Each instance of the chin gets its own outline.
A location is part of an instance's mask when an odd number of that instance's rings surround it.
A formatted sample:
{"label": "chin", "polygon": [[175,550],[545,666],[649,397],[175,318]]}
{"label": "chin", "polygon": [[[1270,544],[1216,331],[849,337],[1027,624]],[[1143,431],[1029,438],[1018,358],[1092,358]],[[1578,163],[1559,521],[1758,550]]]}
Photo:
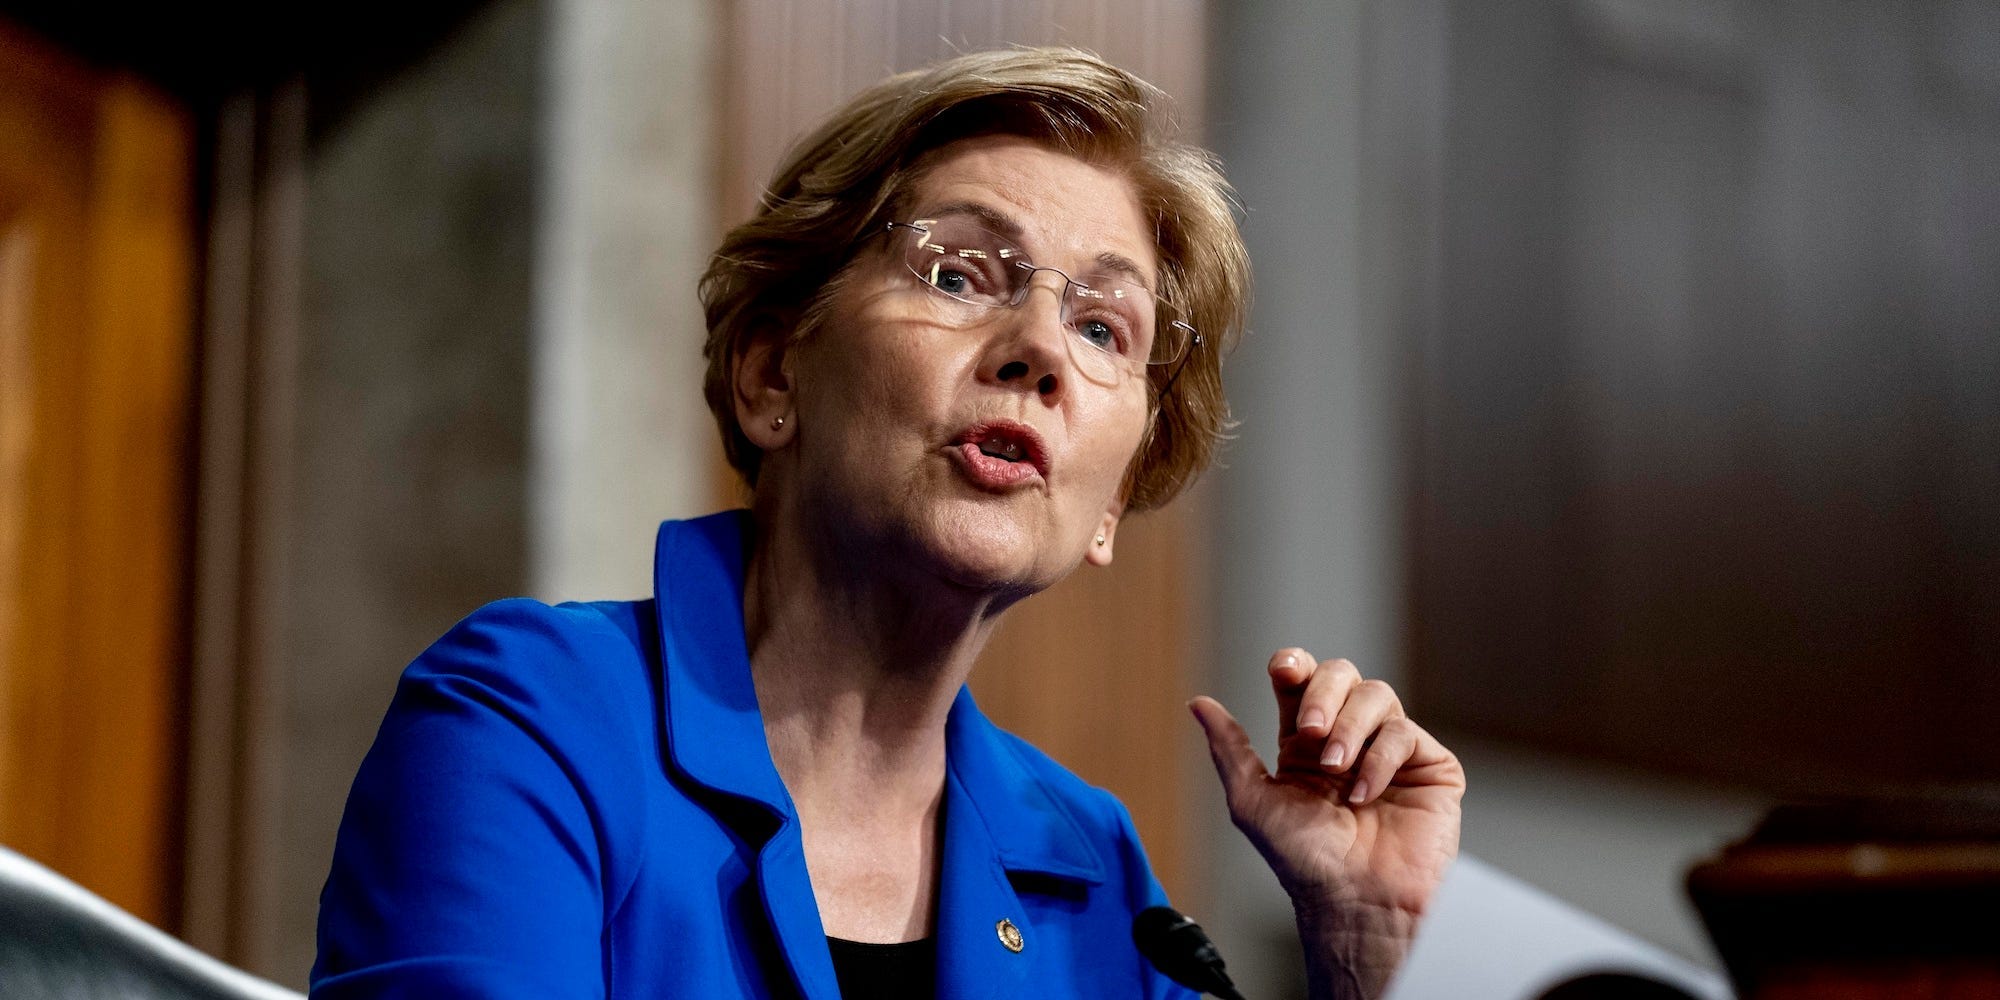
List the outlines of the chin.
{"label": "chin", "polygon": [[981,503],[954,503],[937,512],[927,533],[926,546],[940,563],[945,577],[963,586],[984,590],[994,589],[1032,593],[1050,587],[1065,574],[1049,565],[1049,548],[1057,534],[1050,525],[1030,522],[1007,504]]}

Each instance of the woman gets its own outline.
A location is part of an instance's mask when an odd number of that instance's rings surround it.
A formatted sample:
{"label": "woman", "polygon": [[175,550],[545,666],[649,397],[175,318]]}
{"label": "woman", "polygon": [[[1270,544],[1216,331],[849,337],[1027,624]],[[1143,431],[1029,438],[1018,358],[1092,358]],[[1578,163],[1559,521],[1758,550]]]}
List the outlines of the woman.
{"label": "woman", "polygon": [[[1147,85],[1080,52],[1036,50],[973,54],[887,81],[857,97],[795,151],[758,216],[728,235],[701,284],[710,327],[706,392],[733,462],[753,488],[753,509],[661,527],[654,600],[553,607],[511,600],[478,611],[413,663],[355,783],[322,902],[315,996],[1187,996],[1139,957],[1129,933],[1135,913],[1164,901],[1121,805],[985,721],[962,688],[974,660],[1004,610],[1085,564],[1108,565],[1124,515],[1167,502],[1208,460],[1227,417],[1220,391],[1220,346],[1240,326],[1248,274],[1223,182],[1206,155],[1166,141]],[[1292,895],[1316,996],[1379,994],[1456,846],[1462,776],[1454,757],[1406,718],[1388,687],[1293,648],[1269,664],[1284,731],[1274,777],[1221,704],[1195,700],[1233,816]]]}

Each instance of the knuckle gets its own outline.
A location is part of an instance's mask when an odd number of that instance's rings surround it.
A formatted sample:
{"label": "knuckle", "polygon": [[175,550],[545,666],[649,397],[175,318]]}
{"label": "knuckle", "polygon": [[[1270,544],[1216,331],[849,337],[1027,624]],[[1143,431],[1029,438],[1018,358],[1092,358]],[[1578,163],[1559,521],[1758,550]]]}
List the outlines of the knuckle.
{"label": "knuckle", "polygon": [[1389,714],[1400,717],[1403,713],[1400,697],[1393,687],[1386,682],[1378,681],[1363,682],[1368,689],[1370,697],[1377,700],[1389,709]]}
{"label": "knuckle", "polygon": [[1309,689],[1317,696],[1330,699],[1345,699],[1355,687],[1356,676],[1322,665],[1316,669],[1309,683]]}

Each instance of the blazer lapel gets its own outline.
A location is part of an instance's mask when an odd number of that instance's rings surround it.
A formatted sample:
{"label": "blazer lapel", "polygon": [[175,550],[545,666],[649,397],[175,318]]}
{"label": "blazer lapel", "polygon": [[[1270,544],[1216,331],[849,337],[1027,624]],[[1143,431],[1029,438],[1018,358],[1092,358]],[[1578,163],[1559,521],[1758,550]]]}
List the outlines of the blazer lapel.
{"label": "blazer lapel", "polygon": [[1040,935],[1057,932],[1032,923],[1009,875],[1014,872],[1092,884],[1102,883],[1106,873],[1101,855],[1059,801],[1028,769],[1017,748],[977,710],[968,691],[961,690],[952,708],[947,727],[948,769],[938,931],[938,996],[973,999],[1048,995],[1055,985],[1036,980]]}
{"label": "blazer lapel", "polygon": [[770,757],[751,677],[742,624],[743,544],[748,514],[739,511],[662,525],[656,549],[655,591],[664,679],[661,710],[671,767],[714,792],[746,801],[756,807],[715,814],[758,850],[756,872],[760,897],[780,949],[801,994],[809,1000],[839,1000],[839,990],[805,861],[795,809]]}
{"label": "blazer lapel", "polygon": [[999,860],[999,853],[965,786],[955,774],[948,778],[945,811],[945,836],[937,926],[938,960],[938,996],[968,1000],[1035,995],[1027,980],[1034,964],[1036,940],[1040,929],[1032,925]]}

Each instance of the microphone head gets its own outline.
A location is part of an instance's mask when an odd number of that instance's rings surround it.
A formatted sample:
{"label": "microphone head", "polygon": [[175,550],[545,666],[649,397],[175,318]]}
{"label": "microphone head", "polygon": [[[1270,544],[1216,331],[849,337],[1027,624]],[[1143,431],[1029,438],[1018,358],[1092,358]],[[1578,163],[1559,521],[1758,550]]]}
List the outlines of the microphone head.
{"label": "microphone head", "polygon": [[1229,998],[1239,997],[1224,969],[1224,962],[1210,940],[1194,921],[1170,907],[1156,906],[1140,912],[1133,921],[1133,938],[1140,951],[1156,969],[1176,982],[1198,992]]}
{"label": "microphone head", "polygon": [[1149,944],[1158,944],[1167,935],[1184,926],[1198,926],[1189,918],[1169,906],[1154,906],[1140,912],[1135,918],[1133,924],[1134,938],[1144,952]]}

